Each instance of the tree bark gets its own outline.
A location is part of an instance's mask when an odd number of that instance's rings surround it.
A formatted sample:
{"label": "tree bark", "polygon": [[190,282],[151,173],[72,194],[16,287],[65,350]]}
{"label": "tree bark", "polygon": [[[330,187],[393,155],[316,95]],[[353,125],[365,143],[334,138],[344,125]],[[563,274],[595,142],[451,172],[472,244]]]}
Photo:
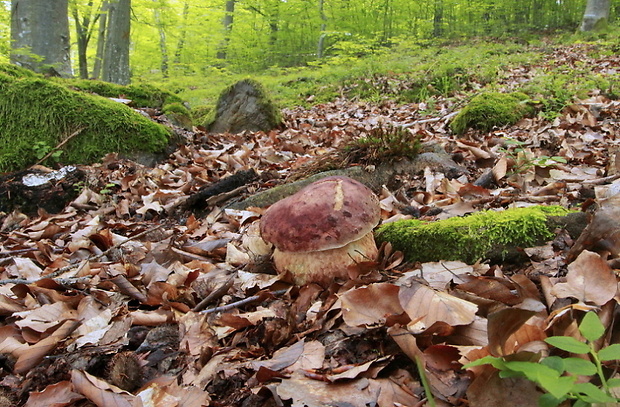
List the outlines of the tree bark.
{"label": "tree bark", "polygon": [[234,12],[235,4],[236,0],[226,0],[225,13],[223,20],[224,37],[217,53],[217,58],[223,60],[227,59],[228,47],[230,40],[230,36],[232,29],[234,18]]}
{"label": "tree bark", "polygon": [[104,54],[106,34],[107,21],[108,7],[108,1],[103,1],[100,12],[99,17],[98,39],[97,43],[97,47],[93,71],[93,78],[98,79],[101,77],[101,73]]}
{"label": "tree bark", "polygon": [[130,84],[129,56],[131,0],[114,0],[109,2],[108,7],[108,19],[105,40],[102,71],[102,80],[109,82],[124,85]]}
{"label": "tree bark", "polygon": [[63,77],[72,77],[72,71],[70,57],[70,42],[68,20],[68,0],[12,0],[11,5],[11,38],[12,44],[11,61],[17,64],[35,71]]}
{"label": "tree bark", "polygon": [[185,0],[184,5],[182,16],[182,21],[181,30],[177,44],[174,56],[173,64],[178,66],[181,62],[181,57],[184,49],[187,32],[187,23],[189,12],[189,1]]}
{"label": "tree bark", "polygon": [[100,15],[98,13],[91,21],[93,9],[93,1],[90,0],[87,5],[87,12],[80,16],[80,13],[76,4],[72,4],[72,13],[75,25],[78,49],[79,76],[83,79],[88,79],[88,69],[87,50],[92,34],[92,28],[97,21]]}
{"label": "tree bark", "polygon": [[[166,78],[168,77],[168,63],[169,59],[166,41],[166,32],[164,23],[161,16],[161,12],[160,7],[165,7],[164,3],[155,6],[153,11],[155,24],[157,27],[159,35],[159,41],[160,51],[162,55],[160,67],[163,77]],[[152,0],[157,3],[160,3],[160,0]]]}
{"label": "tree bark", "polygon": [[324,0],[319,0],[318,7],[319,5],[319,15],[321,20],[320,33],[317,45],[317,58],[322,59],[324,55],[325,47],[325,40],[327,36],[326,30],[327,26],[327,17],[325,13],[324,6]]}
{"label": "tree bark", "polygon": [[606,28],[609,17],[611,5],[611,0],[588,0],[580,28],[580,30],[585,32],[590,31],[596,31]]}

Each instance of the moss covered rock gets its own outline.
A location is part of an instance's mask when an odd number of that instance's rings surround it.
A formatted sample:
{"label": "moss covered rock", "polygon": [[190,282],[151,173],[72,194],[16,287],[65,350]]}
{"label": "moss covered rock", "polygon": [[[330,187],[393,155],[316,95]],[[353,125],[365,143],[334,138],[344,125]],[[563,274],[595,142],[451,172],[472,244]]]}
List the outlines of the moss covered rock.
{"label": "moss covered rock", "polygon": [[187,130],[192,130],[192,115],[189,109],[186,108],[183,104],[176,102],[170,103],[163,106],[162,111],[174,125],[181,127]]}
{"label": "moss covered rock", "polygon": [[481,259],[487,259],[494,253],[506,253],[511,249],[529,247],[542,243],[554,237],[553,231],[555,227],[548,223],[549,217],[566,215],[569,211],[559,206],[533,206],[535,207],[509,209],[504,211],[483,211],[464,217],[455,217],[434,222],[426,222],[419,220],[404,220],[386,224],[377,229],[376,238],[378,242],[390,242],[395,249],[403,252],[407,260],[424,262],[446,260],[459,260],[471,264]]}
{"label": "moss covered rock", "polygon": [[533,113],[534,109],[526,103],[529,98],[526,94],[518,92],[505,94],[493,92],[478,94],[468,103],[452,121],[450,124],[452,131],[457,134],[463,134],[470,128],[486,131],[490,131],[494,127],[501,127],[514,124],[522,118]]}
{"label": "moss covered rock", "polygon": [[252,131],[268,131],[273,129],[279,125],[281,121],[280,114],[267,95],[262,85],[253,79],[244,79],[236,83],[224,90],[220,96],[213,116],[206,124],[207,129],[215,133],[222,133],[227,132],[234,133],[238,133],[245,130]]}
{"label": "moss covered rock", "polygon": [[0,171],[10,171],[22,169],[34,163],[68,137],[74,133],[78,133],[62,147],[60,154],[55,157],[62,164],[78,163],[92,163],[108,153],[132,154],[138,152],[161,152],[166,148],[171,134],[167,128],[152,121],[124,105],[102,97],[72,90],[55,82],[37,76],[18,77],[0,72],[0,121],[2,128],[0,135]]}

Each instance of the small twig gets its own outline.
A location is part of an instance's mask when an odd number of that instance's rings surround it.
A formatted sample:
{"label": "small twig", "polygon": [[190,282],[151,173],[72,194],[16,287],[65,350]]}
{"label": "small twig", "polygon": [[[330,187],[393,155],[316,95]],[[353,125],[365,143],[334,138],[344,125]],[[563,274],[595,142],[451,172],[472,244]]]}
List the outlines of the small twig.
{"label": "small twig", "polygon": [[283,290],[272,291],[258,295],[255,295],[226,305],[205,310],[200,312],[203,314],[208,314],[216,312],[223,312],[240,306],[249,303],[256,301],[264,297],[265,294],[280,295],[286,293],[289,289],[281,289]]}
{"label": "small twig", "polygon": [[23,249],[19,249],[7,251],[4,251],[0,252],[0,256],[11,256],[17,254],[25,253],[30,252],[39,251],[39,248],[27,248]]}
{"label": "small twig", "polygon": [[50,157],[51,157],[54,152],[58,150],[73,138],[80,134],[86,127],[82,127],[77,130],[68,137],[62,141],[47,154],[42,158],[38,161],[37,161],[35,165],[39,165]]}
{"label": "small twig", "polygon": [[234,283],[234,279],[235,275],[234,274],[229,277],[229,279],[213,291],[210,293],[193,308],[192,311],[197,312],[204,310],[209,303],[215,300],[220,298],[227,293]]}
{"label": "small twig", "polygon": [[437,122],[444,120],[448,120],[453,117],[457,115],[460,111],[455,111],[445,116],[433,118],[425,119],[418,120],[413,122],[401,125],[400,127],[405,128],[413,127],[414,126],[420,124],[430,123]]}

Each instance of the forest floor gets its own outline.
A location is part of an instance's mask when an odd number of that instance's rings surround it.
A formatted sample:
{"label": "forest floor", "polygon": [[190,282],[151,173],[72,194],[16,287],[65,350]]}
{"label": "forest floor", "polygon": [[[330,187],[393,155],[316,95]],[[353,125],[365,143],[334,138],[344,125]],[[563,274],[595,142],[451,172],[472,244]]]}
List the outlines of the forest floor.
{"label": "forest floor", "polygon": [[[600,255],[586,250],[569,265],[565,256],[573,241],[563,232],[543,247],[523,248],[529,259],[521,264],[408,263],[389,247],[382,246],[379,261],[351,270],[354,279],[325,288],[312,284],[296,288],[282,281],[258,253],[262,249],[256,230],[263,208],[228,209],[231,202],[283,183],[308,163],[381,125],[405,126],[425,142],[438,142],[468,173],[452,180],[431,170],[398,178],[379,193],[383,222],[412,217],[401,209],[415,206],[427,221],[491,209],[547,204],[578,208],[582,203],[615,195],[620,187],[619,123],[620,102],[609,98],[608,89],[591,89],[591,93],[572,100],[557,117],[529,117],[510,127],[456,137],[449,131],[448,118],[465,103],[466,95],[457,93],[424,103],[400,104],[387,100],[376,104],[343,99],[306,108],[283,109],[284,128],[267,133],[210,134],[197,130],[170,158],[153,169],[109,155],[101,164],[85,167],[90,175],[79,197],[61,213],[27,217],[16,212],[3,217],[0,232],[0,406],[312,406],[407,406],[430,405],[449,406],[536,406],[542,389],[522,377],[502,379],[488,365],[463,370],[462,365],[486,355],[562,354],[541,340],[554,334],[580,338],[577,325],[587,310],[596,310],[607,332],[597,347],[619,342],[617,271]],[[507,91],[517,89],[541,71],[587,65],[600,76],[618,77],[620,55],[592,56],[592,44],[556,47],[543,61],[504,70],[496,88]],[[259,173],[259,179],[234,195],[221,196],[196,214],[181,210],[179,204],[196,190],[251,167]],[[491,168],[495,179],[492,187],[472,186],[473,182]],[[384,78],[368,78],[381,88]],[[605,361],[609,373],[618,366]]]}

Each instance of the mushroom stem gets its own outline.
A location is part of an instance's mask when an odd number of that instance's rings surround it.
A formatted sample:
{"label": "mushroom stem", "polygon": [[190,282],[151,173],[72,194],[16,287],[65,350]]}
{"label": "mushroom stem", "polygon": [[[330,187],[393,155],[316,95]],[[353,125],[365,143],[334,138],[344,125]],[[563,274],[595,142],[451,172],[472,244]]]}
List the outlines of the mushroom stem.
{"label": "mushroom stem", "polygon": [[301,285],[311,282],[315,282],[325,287],[337,279],[348,280],[348,267],[361,262],[377,260],[378,252],[372,231],[359,239],[351,242],[339,248],[325,250],[305,252],[287,252],[275,249],[273,257],[277,271],[290,273],[294,284]]}

